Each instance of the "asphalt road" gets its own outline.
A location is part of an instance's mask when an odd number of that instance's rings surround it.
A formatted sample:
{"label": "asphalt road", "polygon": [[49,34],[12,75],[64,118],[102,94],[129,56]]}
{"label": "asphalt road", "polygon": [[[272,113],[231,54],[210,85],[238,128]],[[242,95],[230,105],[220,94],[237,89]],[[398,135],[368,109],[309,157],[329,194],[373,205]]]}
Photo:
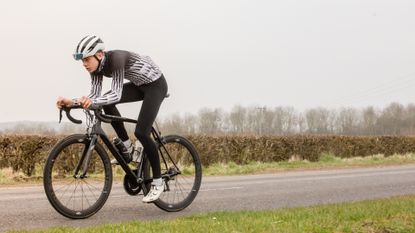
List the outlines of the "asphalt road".
{"label": "asphalt road", "polygon": [[314,205],[326,203],[348,202],[410,194],[415,194],[415,164],[405,166],[392,166],[377,168],[362,168],[316,171],[301,171],[259,175],[223,177],[212,177],[204,178],[200,192],[194,202],[186,209],[178,213],[168,213],[161,210],[152,204],[143,204],[141,200],[142,196],[132,197],[125,193],[120,183],[115,183],[109,199],[102,209],[96,215],[84,220],[70,220],[57,213],[50,205],[44,193],[43,186],[19,187],[0,187],[0,231],[23,229],[34,229],[64,226],[81,227],[109,223],[118,223],[135,220],[170,219],[197,213],[228,210],[257,210]]}

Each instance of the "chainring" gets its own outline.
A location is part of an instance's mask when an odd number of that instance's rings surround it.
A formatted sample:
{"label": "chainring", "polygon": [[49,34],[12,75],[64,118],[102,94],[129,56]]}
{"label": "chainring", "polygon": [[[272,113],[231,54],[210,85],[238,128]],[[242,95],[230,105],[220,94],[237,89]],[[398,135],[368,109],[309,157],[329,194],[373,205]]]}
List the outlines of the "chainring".
{"label": "chainring", "polygon": [[[139,194],[141,190],[142,189],[140,184],[137,183],[134,178],[131,177],[126,174],[124,177],[123,184],[124,189],[128,195],[135,196]],[[137,173],[137,169],[136,169],[132,171],[135,173]]]}

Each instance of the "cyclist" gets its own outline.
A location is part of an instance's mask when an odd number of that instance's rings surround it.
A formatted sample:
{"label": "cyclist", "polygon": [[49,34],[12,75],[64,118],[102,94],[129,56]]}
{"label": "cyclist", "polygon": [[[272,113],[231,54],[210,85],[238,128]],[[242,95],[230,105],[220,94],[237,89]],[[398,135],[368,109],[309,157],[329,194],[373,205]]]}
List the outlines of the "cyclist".
{"label": "cyclist", "polygon": [[[139,101],[143,101],[134,134],[144,147],[144,151],[148,156],[152,168],[153,176],[153,180],[149,193],[143,198],[143,202],[149,203],[158,199],[164,190],[164,182],[161,177],[160,161],[156,145],[150,136],[152,126],[158,113],[160,106],[166,95],[168,87],[162,72],[150,57],[140,55],[136,53],[122,50],[118,50],[104,51],[105,47],[103,42],[98,36],[90,35],[81,39],[77,46],[73,55],[75,60],[82,60],[83,65],[90,74],[91,80],[91,91],[89,95],[74,99],[62,97],[58,97],[57,104],[58,108],[75,104],[79,104],[86,109],[92,106],[102,106],[106,114],[121,116],[115,104]],[[123,123],[115,121],[111,123],[118,137],[122,140],[125,147],[122,151],[123,156],[127,158],[127,162],[131,162],[131,155],[133,147]],[[102,82],[104,76],[112,79],[111,90],[101,96]],[[124,84],[124,79],[130,80]]]}

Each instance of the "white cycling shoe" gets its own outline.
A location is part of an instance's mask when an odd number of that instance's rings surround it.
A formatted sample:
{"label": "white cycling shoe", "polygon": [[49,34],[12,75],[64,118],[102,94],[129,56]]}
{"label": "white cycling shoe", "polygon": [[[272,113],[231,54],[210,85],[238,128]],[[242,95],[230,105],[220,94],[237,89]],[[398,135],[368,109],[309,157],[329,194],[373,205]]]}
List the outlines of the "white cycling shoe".
{"label": "white cycling shoe", "polygon": [[143,202],[146,203],[150,203],[156,201],[160,196],[163,193],[164,189],[164,179],[161,184],[162,185],[151,184],[151,186],[150,190],[147,195],[143,198]]}

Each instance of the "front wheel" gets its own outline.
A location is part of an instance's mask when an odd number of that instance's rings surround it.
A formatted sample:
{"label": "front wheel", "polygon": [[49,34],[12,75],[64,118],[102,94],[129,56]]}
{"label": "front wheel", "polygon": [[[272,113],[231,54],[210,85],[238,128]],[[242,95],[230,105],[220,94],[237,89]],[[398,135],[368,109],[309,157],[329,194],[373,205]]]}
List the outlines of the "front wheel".
{"label": "front wheel", "polygon": [[[66,217],[74,219],[81,219],[89,217],[96,213],[104,204],[109,196],[112,184],[112,174],[111,165],[107,153],[97,141],[88,160],[85,155],[89,147],[90,141],[86,135],[76,134],[67,137],[57,143],[48,156],[44,169],[44,188],[49,201],[56,211]],[[79,171],[75,173],[77,166]],[[83,171],[87,172],[83,176]]]}
{"label": "front wheel", "polygon": [[[185,138],[177,135],[170,135],[163,138],[163,144],[159,145],[159,152],[162,176],[165,182],[165,190],[161,195],[159,199],[154,202],[156,206],[166,211],[173,212],[179,211],[185,208],[191,204],[195,198],[201,186],[202,174],[202,168],[198,152],[191,142]],[[151,177],[150,173],[151,171],[148,159],[146,159],[146,163],[144,175],[146,177]],[[148,184],[143,187],[145,195],[148,192],[149,184]]]}

